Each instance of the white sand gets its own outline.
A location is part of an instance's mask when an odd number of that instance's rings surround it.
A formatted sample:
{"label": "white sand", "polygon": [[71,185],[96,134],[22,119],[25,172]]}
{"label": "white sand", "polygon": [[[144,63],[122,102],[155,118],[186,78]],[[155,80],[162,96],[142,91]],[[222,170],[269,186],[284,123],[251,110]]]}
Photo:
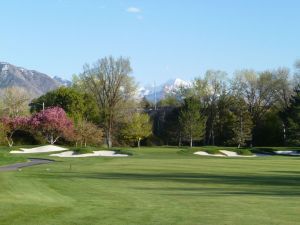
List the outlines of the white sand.
{"label": "white sand", "polygon": [[10,151],[10,153],[26,154],[29,153],[43,153],[52,152],[63,151],[68,150],[68,149],[53,145],[45,145],[47,146],[43,146],[32,148],[27,148],[29,149],[23,148],[19,148],[22,150],[18,151]]}
{"label": "white sand", "polygon": [[232,157],[234,157],[241,156],[236,153],[236,152],[224,150],[219,150],[220,152],[227,156]]}
{"label": "white sand", "polygon": [[225,155],[219,154],[210,154],[204,151],[197,151],[199,152],[195,152],[194,154],[204,156],[212,156],[221,157],[225,157]]}
{"label": "white sand", "polygon": [[235,152],[231,151],[223,150],[221,150],[219,151],[228,157],[254,157],[258,156],[254,154],[252,155],[240,155]]}
{"label": "white sand", "polygon": [[295,151],[275,151],[276,154],[281,155],[286,155],[295,156],[299,156],[300,154],[299,152]]}
{"label": "white sand", "polygon": [[224,157],[254,157],[259,155],[248,155],[250,156],[238,155],[236,152],[224,150],[218,150],[223,154],[210,154],[204,151],[199,151],[194,153],[194,154],[204,156],[209,156]]}
{"label": "white sand", "polygon": [[115,151],[106,151],[100,150],[102,151],[93,151],[93,153],[81,154],[74,154],[74,152],[72,151],[67,151],[55,154],[51,154],[50,156],[65,157],[93,157],[97,156],[112,157],[126,157],[129,155],[123,154],[115,154]]}

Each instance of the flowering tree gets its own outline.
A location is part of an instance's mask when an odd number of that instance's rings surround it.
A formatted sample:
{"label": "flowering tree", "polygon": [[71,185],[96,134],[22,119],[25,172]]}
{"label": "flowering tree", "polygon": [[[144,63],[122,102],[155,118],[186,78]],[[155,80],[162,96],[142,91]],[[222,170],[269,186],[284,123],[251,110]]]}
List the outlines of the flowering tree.
{"label": "flowering tree", "polygon": [[26,129],[28,124],[29,118],[24,116],[17,116],[15,117],[5,117],[1,118],[1,127],[3,132],[5,136],[5,138],[8,143],[9,147],[12,147],[14,143],[13,138],[13,134],[18,130],[24,130]]}
{"label": "flowering tree", "polygon": [[74,126],[73,128],[73,123],[67,116],[65,112],[62,108],[58,107],[50,107],[52,108],[48,108],[43,111],[37,113],[32,116],[29,122],[30,127],[35,131],[40,132],[46,139],[50,144],[54,144],[59,138],[63,137],[67,139],[73,136]]}

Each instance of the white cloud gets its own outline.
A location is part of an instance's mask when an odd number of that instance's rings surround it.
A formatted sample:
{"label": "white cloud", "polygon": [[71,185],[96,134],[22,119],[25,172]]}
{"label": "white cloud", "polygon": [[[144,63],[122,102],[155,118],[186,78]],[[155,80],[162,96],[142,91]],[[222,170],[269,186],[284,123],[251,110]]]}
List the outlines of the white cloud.
{"label": "white cloud", "polygon": [[140,9],[136,7],[129,7],[129,9],[128,7],[126,11],[129,13],[141,13],[141,9]]}

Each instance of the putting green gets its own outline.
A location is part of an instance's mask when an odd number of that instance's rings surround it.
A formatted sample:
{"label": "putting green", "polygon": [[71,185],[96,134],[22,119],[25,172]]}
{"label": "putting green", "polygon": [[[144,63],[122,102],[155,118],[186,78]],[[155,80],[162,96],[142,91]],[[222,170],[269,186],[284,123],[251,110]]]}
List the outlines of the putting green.
{"label": "putting green", "polygon": [[[300,158],[276,156],[272,157],[240,158],[220,158],[196,156],[190,153],[181,153],[177,148],[142,148],[125,150],[134,154],[130,157],[124,158],[62,158],[48,157],[59,161],[55,163],[25,168],[20,171],[0,172],[0,224],[15,225],[36,225],[45,224],[62,225],[123,224],[181,224],[187,225],[206,224],[235,224],[239,225],[248,224],[300,224],[300,216],[299,211],[300,203]],[[37,156],[47,157],[47,154],[36,154],[27,157]],[[5,162],[5,157],[13,157],[5,155],[0,160]]]}

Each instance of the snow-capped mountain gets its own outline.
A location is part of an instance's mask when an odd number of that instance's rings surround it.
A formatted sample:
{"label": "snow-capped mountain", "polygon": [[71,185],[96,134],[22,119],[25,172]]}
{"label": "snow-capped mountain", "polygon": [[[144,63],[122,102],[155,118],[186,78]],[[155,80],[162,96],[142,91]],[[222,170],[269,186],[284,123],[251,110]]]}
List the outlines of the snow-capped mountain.
{"label": "snow-capped mountain", "polygon": [[[52,90],[56,89],[61,86],[71,86],[71,81],[66,80],[56,76],[52,77],[34,70],[30,70],[20,67],[15,66],[11,64],[4,62],[0,62],[0,95],[2,90],[8,87],[19,87],[23,89],[33,98],[38,97]],[[154,85],[154,84],[143,87],[139,87],[136,96],[139,100],[144,97],[150,101],[154,102],[155,100],[158,101],[165,97],[166,95],[171,94],[175,94],[182,88],[187,88],[191,87],[192,83],[181,79],[177,78],[168,81],[160,85]]]}
{"label": "snow-capped mountain", "polygon": [[192,83],[188,81],[183,80],[179,78],[175,78],[177,79],[172,79],[162,84],[157,86],[153,84],[154,85],[149,85],[145,87],[140,87],[139,90],[139,95],[140,97],[144,97],[148,100],[154,102],[156,98],[157,102],[158,101],[164,98],[166,95],[171,94],[176,94],[180,89],[181,88],[187,88],[191,87]]}

